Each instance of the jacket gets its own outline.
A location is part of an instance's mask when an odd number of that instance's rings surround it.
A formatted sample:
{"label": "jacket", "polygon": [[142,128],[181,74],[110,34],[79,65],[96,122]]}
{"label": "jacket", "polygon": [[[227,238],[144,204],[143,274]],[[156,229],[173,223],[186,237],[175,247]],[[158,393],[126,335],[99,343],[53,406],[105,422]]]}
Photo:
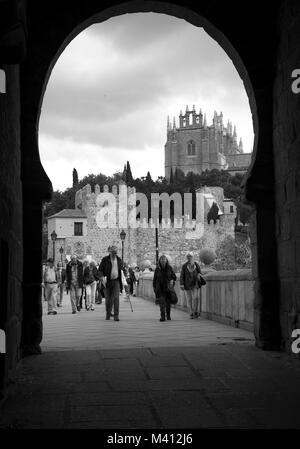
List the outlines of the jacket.
{"label": "jacket", "polygon": [[[187,261],[186,263],[184,263],[181,270],[180,279],[180,285],[181,287],[182,285],[185,290],[190,290],[194,288],[196,285],[198,288],[198,280],[192,277],[187,267],[188,263]],[[201,270],[199,265],[196,261],[195,263],[197,275],[200,273],[201,275]]]}
{"label": "jacket", "polygon": [[[107,288],[110,288],[112,284],[111,281],[111,274],[112,264],[110,259],[110,255],[108,255],[103,258],[100,264],[99,269],[99,277],[101,278],[105,277],[107,278],[106,285]],[[117,256],[118,272],[118,278],[120,285],[120,291],[124,290],[123,289],[122,276],[121,269],[122,271],[122,263],[121,259]]]}
{"label": "jacket", "polygon": [[92,270],[92,274],[90,271],[90,267],[86,267],[84,270],[83,278],[84,284],[90,284],[95,281],[98,281],[99,279],[99,274],[97,268],[94,266]]}
{"label": "jacket", "polygon": [[168,295],[169,291],[169,284],[171,280],[176,280],[176,275],[173,269],[170,265],[166,265],[166,269],[162,269],[159,265],[155,270],[153,280],[153,287],[156,297],[156,298],[160,298],[162,296]]}
{"label": "jacket", "polygon": [[[77,261],[77,267],[78,265],[77,272],[77,277],[78,287],[81,288],[83,287],[83,264],[79,261]],[[66,277],[67,285],[68,289],[70,289],[72,277],[72,273],[71,269],[72,265],[70,261],[67,265],[66,270]]]}

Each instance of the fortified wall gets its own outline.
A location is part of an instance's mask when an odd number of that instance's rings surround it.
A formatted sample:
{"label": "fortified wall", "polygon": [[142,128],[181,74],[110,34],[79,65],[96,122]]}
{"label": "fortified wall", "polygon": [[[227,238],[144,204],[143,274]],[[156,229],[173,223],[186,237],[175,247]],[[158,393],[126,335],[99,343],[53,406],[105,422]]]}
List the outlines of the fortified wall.
{"label": "fortified wall", "polygon": [[[97,184],[93,191],[89,184],[76,192],[75,201],[75,207],[84,211],[87,216],[87,236],[72,237],[66,238],[66,254],[76,253],[81,259],[90,254],[97,262],[107,253],[107,247],[112,244],[117,245],[120,256],[122,249],[122,244],[120,238],[120,233],[123,228],[126,233],[124,244],[124,261],[133,264],[139,264],[147,258],[155,265],[155,255],[156,251],[155,240],[155,227],[153,221],[137,221],[138,227],[134,228],[124,222],[120,209],[120,201],[127,201],[129,196],[136,193],[135,188],[128,187],[124,184],[110,188],[106,185],[101,188]],[[211,248],[215,250],[218,256],[225,244],[227,248],[227,257],[234,262],[234,217],[230,215],[223,215],[217,222],[208,224],[206,219],[200,221],[183,219],[182,226],[175,228],[173,223],[160,223],[158,228],[159,252],[168,254],[172,260],[172,265],[177,269],[186,259],[186,252],[191,250],[197,254],[203,248]],[[98,201],[101,193],[114,195],[116,210],[116,219],[113,227],[111,222],[107,228],[99,227],[99,216],[103,207],[108,205]],[[127,204],[128,215],[134,207]],[[222,200],[219,194],[218,203]],[[207,207],[204,203],[204,210],[207,211]]]}

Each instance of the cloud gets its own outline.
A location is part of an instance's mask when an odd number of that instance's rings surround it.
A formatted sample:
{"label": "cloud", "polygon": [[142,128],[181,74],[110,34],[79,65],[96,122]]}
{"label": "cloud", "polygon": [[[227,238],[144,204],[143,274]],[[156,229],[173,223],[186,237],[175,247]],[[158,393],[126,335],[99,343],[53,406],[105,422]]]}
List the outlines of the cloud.
{"label": "cloud", "polygon": [[[43,102],[39,131],[44,138],[40,139],[41,156],[46,167],[48,159],[54,167],[53,153],[60,158],[62,148],[68,152],[72,150],[73,162],[81,161],[83,148],[102,148],[102,162],[111,168],[113,163],[116,171],[119,167],[119,160],[122,154],[131,156],[136,160],[130,160],[133,171],[135,164],[143,163],[140,154],[155,154],[162,162],[166,135],[166,115],[178,116],[181,109],[185,110],[186,104],[192,105],[206,113],[210,125],[214,110],[223,111],[225,121],[230,118],[237,126],[238,136],[242,135],[245,150],[250,151],[253,143],[253,134],[251,116],[248,99],[242,81],[231,61],[222,48],[201,29],[196,27],[183,20],[161,14],[141,13],[123,15],[92,26],[84,31],[71,42],[60,57],[51,74]],[[151,157],[147,168],[156,171],[157,162]],[[58,147],[49,153],[49,142],[56,142]],[[159,174],[163,174],[163,163]]]}

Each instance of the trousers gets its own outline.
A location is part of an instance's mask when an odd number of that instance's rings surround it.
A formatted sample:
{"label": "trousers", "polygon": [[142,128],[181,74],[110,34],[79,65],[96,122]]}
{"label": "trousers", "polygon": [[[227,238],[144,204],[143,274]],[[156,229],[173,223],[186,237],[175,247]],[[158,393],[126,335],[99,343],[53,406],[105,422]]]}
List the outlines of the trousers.
{"label": "trousers", "polygon": [[45,296],[48,303],[48,312],[51,312],[56,310],[57,290],[57,283],[49,284],[50,283],[45,283]]}
{"label": "trousers", "polygon": [[109,317],[112,312],[112,309],[114,309],[114,318],[118,318],[119,314],[119,304],[120,288],[120,284],[118,279],[113,279],[115,280],[111,280],[111,284],[110,286],[105,288],[106,310],[107,317]]}
{"label": "trousers", "polygon": [[165,318],[165,316],[170,317],[171,307],[171,305],[168,298],[166,296],[162,295],[159,299],[160,308],[161,318]]}
{"label": "trousers", "polygon": [[189,290],[185,290],[185,294],[187,302],[188,310],[190,314],[194,314],[194,313],[198,312],[199,298],[199,288],[194,287],[193,289]]}
{"label": "trousers", "polygon": [[95,281],[90,284],[87,284],[86,287],[86,306],[87,308],[91,307],[93,309],[95,305],[95,298],[96,294],[97,282]]}

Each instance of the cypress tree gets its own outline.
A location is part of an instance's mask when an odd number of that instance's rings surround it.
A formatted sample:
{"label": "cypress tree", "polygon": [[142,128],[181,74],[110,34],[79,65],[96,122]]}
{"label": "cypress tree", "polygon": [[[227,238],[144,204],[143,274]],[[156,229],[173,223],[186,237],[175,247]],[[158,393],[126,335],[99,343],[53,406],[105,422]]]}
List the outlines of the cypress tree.
{"label": "cypress tree", "polygon": [[75,167],[73,170],[73,187],[76,187],[77,186],[79,181],[78,180],[78,173]]}

